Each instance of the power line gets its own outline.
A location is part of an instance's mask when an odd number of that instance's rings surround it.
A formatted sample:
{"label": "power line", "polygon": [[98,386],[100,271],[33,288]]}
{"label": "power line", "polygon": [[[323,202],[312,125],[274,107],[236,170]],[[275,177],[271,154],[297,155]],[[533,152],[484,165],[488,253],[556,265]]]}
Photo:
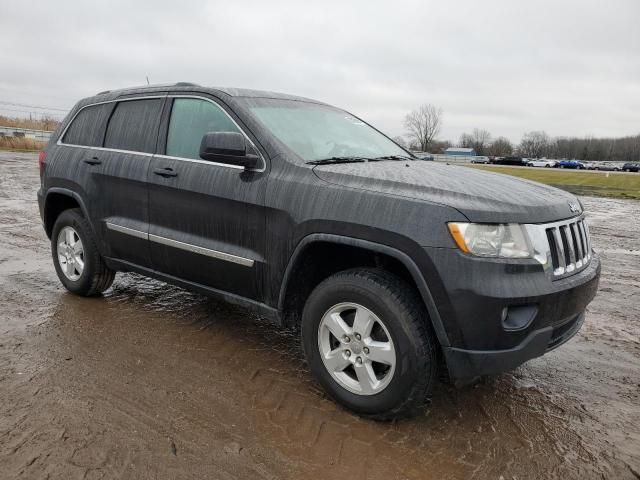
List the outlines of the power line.
{"label": "power line", "polygon": [[2,107],[0,104],[0,111],[3,112],[13,112],[27,114],[34,114],[40,116],[48,116],[61,118],[64,117],[64,114],[58,113],[40,112],[24,110],[8,108]]}
{"label": "power line", "polygon": [[53,107],[49,107],[41,106],[16,103],[4,101],[0,101],[0,104],[5,105],[7,105],[17,107],[22,107],[39,109],[43,110],[47,110],[65,112],[65,113],[69,111],[68,109],[64,109]]}

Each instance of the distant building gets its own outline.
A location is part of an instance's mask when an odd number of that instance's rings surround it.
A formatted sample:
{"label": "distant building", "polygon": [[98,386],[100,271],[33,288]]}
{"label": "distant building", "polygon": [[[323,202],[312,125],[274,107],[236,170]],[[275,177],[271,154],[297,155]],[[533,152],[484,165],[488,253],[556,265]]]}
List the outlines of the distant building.
{"label": "distant building", "polygon": [[475,156],[477,155],[474,149],[472,148],[471,148],[450,147],[445,150],[445,155],[450,156]]}

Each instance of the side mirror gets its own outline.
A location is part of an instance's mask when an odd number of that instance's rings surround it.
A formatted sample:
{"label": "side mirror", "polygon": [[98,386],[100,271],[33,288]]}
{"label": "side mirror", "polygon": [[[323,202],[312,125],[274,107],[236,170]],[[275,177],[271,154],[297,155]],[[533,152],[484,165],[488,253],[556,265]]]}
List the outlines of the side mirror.
{"label": "side mirror", "polygon": [[258,155],[248,152],[246,139],[241,133],[235,132],[212,132],[204,135],[201,141],[199,154],[202,159],[214,162],[222,163],[241,166],[248,169],[254,168],[259,164],[260,158]]}

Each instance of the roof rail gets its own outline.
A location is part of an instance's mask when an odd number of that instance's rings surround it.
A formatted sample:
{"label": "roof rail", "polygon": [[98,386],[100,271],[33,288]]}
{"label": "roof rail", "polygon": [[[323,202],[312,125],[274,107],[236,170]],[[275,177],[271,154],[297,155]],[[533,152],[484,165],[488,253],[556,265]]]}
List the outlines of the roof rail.
{"label": "roof rail", "polygon": [[[126,90],[130,88],[138,88],[171,87],[171,86],[178,87],[199,87],[200,85],[195,83],[189,82],[178,82],[174,84],[163,84],[147,85],[136,87],[129,87],[121,90]],[[100,95],[110,93],[114,90],[103,90],[95,95]]]}

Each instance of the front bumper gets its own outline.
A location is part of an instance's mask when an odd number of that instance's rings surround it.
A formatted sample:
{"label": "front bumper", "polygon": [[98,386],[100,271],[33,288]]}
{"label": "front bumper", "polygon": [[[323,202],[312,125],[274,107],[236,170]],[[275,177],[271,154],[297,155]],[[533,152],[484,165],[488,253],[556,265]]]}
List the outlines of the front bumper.
{"label": "front bumper", "polygon": [[[450,378],[458,383],[480,376],[508,371],[533,358],[538,357],[566,342],[578,332],[584,320],[584,313],[587,306],[596,295],[600,273],[600,258],[594,254],[588,266],[576,274],[553,281],[536,262],[521,262],[489,261],[464,255],[455,250],[440,249],[432,258],[446,296],[440,299],[439,311],[450,344],[442,347]],[[505,321],[504,312],[524,311],[527,317],[521,326],[514,328]]]}
{"label": "front bumper", "polygon": [[450,377],[460,383],[464,384],[468,380],[485,375],[491,375],[512,370],[529,360],[541,356],[568,341],[579,331],[583,323],[585,314],[583,312],[555,327],[549,326],[531,332],[520,344],[513,348],[504,350],[484,351],[467,350],[451,347],[445,349],[445,357]]}

